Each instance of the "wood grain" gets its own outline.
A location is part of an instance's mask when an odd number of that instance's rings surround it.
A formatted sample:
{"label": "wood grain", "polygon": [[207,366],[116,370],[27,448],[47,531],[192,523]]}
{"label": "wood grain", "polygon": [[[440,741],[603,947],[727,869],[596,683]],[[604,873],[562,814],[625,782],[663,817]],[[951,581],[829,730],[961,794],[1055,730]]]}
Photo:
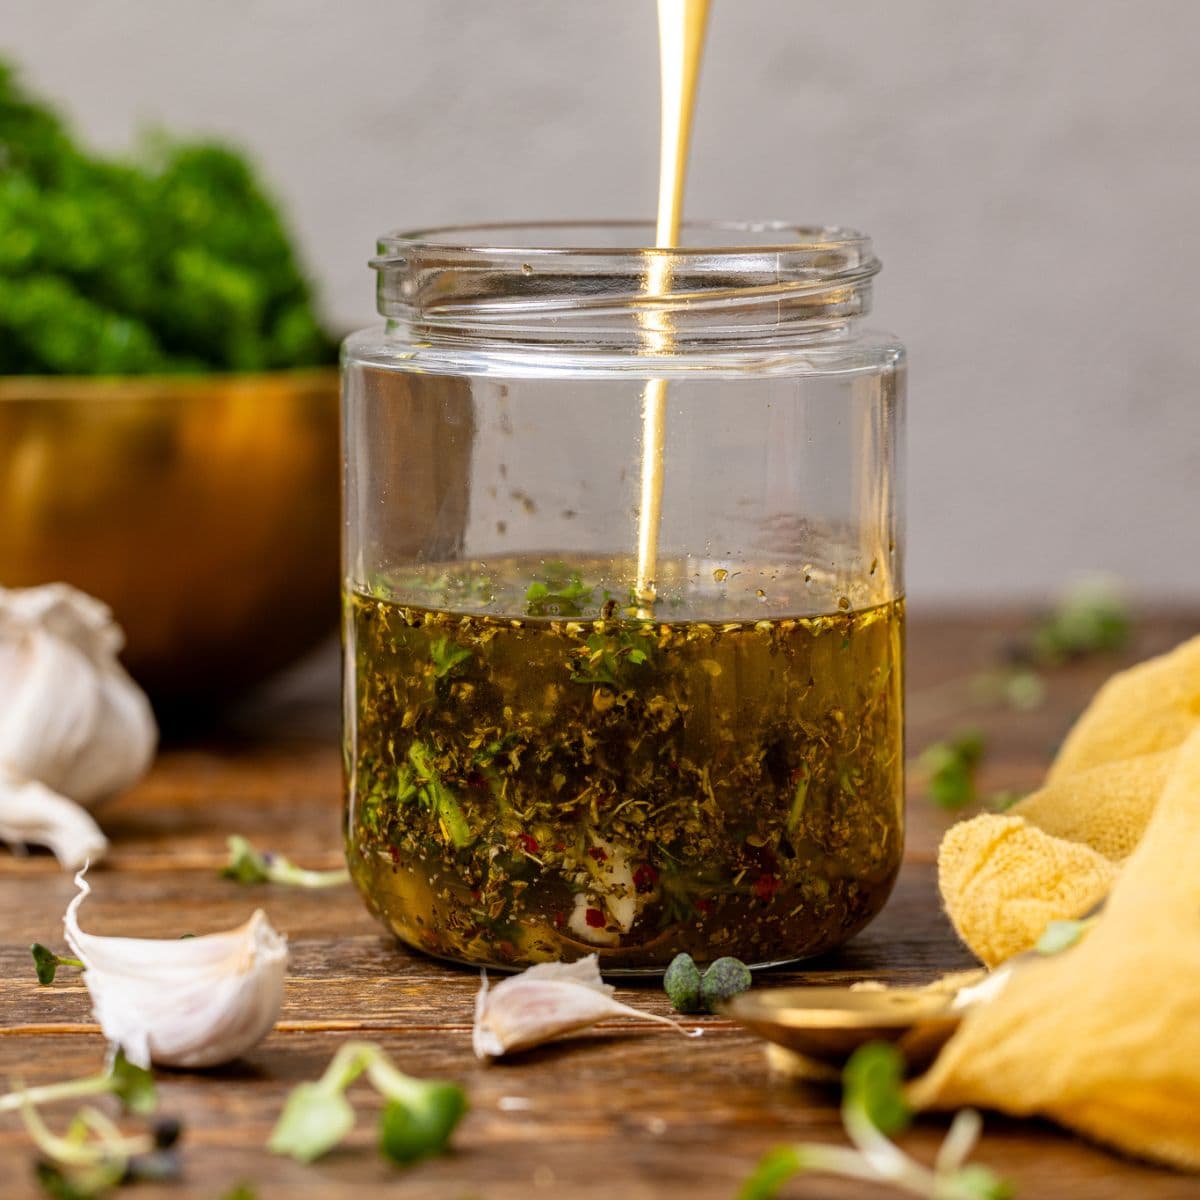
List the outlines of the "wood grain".
{"label": "wood grain", "polygon": [[[169,1187],[138,1186],[133,1196],[218,1199],[239,1182],[251,1183],[260,1197],[588,1197],[731,1197],[760,1153],[786,1139],[842,1140],[835,1094],[771,1075],[761,1045],[724,1021],[704,1020],[705,1036],[692,1042],[648,1022],[620,1021],[584,1038],[489,1067],[475,1062],[468,1040],[476,973],[446,966],[399,948],[372,923],[351,888],[322,893],[243,887],[218,878],[226,835],[236,831],[315,867],[339,863],[340,768],[336,740],[336,669],[329,660],[261,697],[201,741],[166,748],[148,780],[100,815],[115,842],[113,856],[95,874],[83,924],[96,932],[170,937],[228,927],[259,905],[291,940],[292,956],[281,1024],[242,1064],[208,1073],[161,1073],[162,1109],[185,1122],[185,1179]],[[372,1151],[374,1096],[353,1092],[364,1118],[351,1141],[317,1165],[303,1167],[268,1155],[263,1147],[289,1087],[318,1075],[342,1039],[357,1034],[377,1040],[409,1071],[459,1079],[472,1101],[451,1156],[404,1171],[386,1167]],[[981,782],[984,791],[1035,786],[1059,740],[1114,661],[1055,671],[1045,706],[1033,713],[967,710],[969,676],[990,663],[1020,624],[1019,615],[983,619],[931,614],[911,621],[909,753],[967,724],[986,731],[991,751]],[[61,946],[61,916],[74,888],[49,857],[0,857],[0,1077],[40,1083],[97,1070],[105,1053],[83,986],[69,971],[48,989],[36,985],[27,951],[33,939]],[[770,977],[771,981],[823,983],[872,978],[916,984],[971,964],[937,906],[934,860],[938,840],[951,818],[912,795],[907,860],[893,898],[879,919],[842,951]],[[989,1117],[978,1157],[1017,1182],[1022,1197],[1198,1197],[1200,1182],[1111,1156],[1045,1124]],[[0,1116],[0,1198],[34,1197],[30,1148],[17,1117]],[[1195,614],[1161,614],[1146,620],[1129,658],[1160,651],[1197,630]],[[904,1142],[917,1156],[931,1157],[946,1123],[933,1117],[921,1121]],[[861,1187],[815,1178],[795,1184],[789,1196],[842,1197],[865,1195]],[[667,1011],[661,992],[646,985],[621,988],[620,997],[650,1013]]]}

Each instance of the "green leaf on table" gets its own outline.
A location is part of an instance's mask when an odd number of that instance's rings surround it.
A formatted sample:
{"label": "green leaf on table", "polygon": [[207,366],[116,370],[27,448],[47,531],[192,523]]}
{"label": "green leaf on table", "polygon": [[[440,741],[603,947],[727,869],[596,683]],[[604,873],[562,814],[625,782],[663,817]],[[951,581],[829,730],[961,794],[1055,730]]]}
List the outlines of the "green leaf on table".
{"label": "green leaf on table", "polygon": [[928,797],[938,806],[953,810],[967,806],[975,800],[977,795],[976,776],[985,752],[985,741],[978,731],[968,731],[950,739],[932,744],[921,755],[918,761],[918,768],[925,777]]}
{"label": "green leaf on table", "polygon": [[1057,920],[1049,922],[1034,947],[1037,953],[1048,956],[1062,952],[1079,942],[1088,929],[1094,923],[1094,918],[1079,920]]}
{"label": "green leaf on table", "polygon": [[1085,579],[1072,586],[1049,615],[1034,628],[1030,643],[1031,656],[1035,662],[1052,665],[1097,654],[1119,651],[1128,643],[1133,627],[1128,607],[1113,582],[1105,579]]}
{"label": "green leaf on table", "polygon": [[805,1167],[801,1146],[778,1146],[763,1155],[738,1192],[738,1200],[774,1200],[783,1185]]}
{"label": "green leaf on table", "polygon": [[424,1094],[416,1104],[411,1096],[405,1100],[393,1099],[388,1101],[380,1117],[380,1149],[385,1156],[396,1163],[406,1165],[419,1159],[443,1152],[451,1135],[467,1108],[465,1092],[457,1085],[440,1081],[426,1083]]}
{"label": "green leaf on table", "polygon": [[855,1107],[864,1112],[874,1127],[884,1134],[890,1136],[907,1128],[913,1115],[903,1095],[904,1057],[892,1043],[872,1042],[857,1049],[846,1063],[843,1075],[843,1105]]}
{"label": "green leaf on table", "polygon": [[321,1083],[302,1083],[292,1090],[268,1143],[268,1147],[273,1153],[289,1156],[303,1163],[312,1162],[336,1146],[353,1128],[355,1119],[353,1109],[342,1093]]}
{"label": "green leaf on table", "polygon": [[117,1049],[109,1073],[113,1094],[117,1096],[126,1111],[142,1115],[153,1113],[157,1106],[157,1094],[153,1074],[148,1070],[129,1061],[123,1050]]}

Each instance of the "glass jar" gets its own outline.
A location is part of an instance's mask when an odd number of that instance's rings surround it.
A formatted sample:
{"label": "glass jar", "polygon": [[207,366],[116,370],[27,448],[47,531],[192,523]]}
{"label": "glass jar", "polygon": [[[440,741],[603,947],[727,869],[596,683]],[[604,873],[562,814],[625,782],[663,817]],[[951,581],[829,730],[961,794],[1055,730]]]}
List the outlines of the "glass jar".
{"label": "glass jar", "polygon": [[[598,953],[605,971],[659,971],[681,950],[704,962],[729,953],[758,966],[819,954],[850,938],[884,905],[900,864],[903,836],[902,346],[860,328],[878,266],[867,238],[847,230],[766,224],[690,224],[682,250],[650,251],[651,226],[612,223],[455,228],[383,237],[375,262],[382,326],[351,335],[344,347],[346,842],[351,871],[369,907],[406,943],[447,959],[507,968]],[[657,396],[665,413],[654,601],[635,587],[644,465],[647,407]]]}

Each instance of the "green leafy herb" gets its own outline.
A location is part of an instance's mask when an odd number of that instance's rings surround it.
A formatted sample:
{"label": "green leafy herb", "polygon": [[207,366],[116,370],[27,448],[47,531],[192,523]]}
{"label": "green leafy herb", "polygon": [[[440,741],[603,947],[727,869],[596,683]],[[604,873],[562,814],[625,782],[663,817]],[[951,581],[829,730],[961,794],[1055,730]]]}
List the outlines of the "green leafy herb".
{"label": "green leafy herb", "polygon": [[19,1110],[27,1104],[32,1106],[102,1094],[112,1094],[118,1098],[126,1111],[144,1115],[154,1111],[158,1103],[152,1073],[131,1063],[122,1051],[118,1049],[109,1068],[99,1074],[27,1089],[23,1088],[0,1096],[0,1113]]}
{"label": "green leafy herb", "polygon": [[1045,700],[1046,686],[1042,677],[1032,667],[1020,665],[1011,665],[985,670],[972,678],[971,687],[974,697],[981,703],[1002,705],[1018,711],[1031,711],[1041,707]]}
{"label": "green leafy herb", "polygon": [[452,791],[443,781],[433,761],[434,756],[428,747],[420,742],[413,742],[409,749],[408,758],[414,770],[419,785],[417,791],[425,807],[436,814],[444,836],[456,849],[470,845],[474,840],[462,810]]}
{"label": "green leafy herb", "polygon": [[466,1110],[466,1094],[456,1085],[444,1081],[415,1079],[397,1070],[379,1046],[370,1042],[347,1042],[337,1052],[319,1081],[301,1084],[291,1092],[268,1144],[271,1151],[309,1163],[337,1145],[354,1127],[354,1111],[343,1093],[363,1073],[378,1093],[387,1101],[380,1120],[380,1152],[391,1161],[406,1164],[444,1151],[452,1133]]}
{"label": "green leafy herb", "polygon": [[990,809],[996,812],[1006,812],[1026,796],[1027,792],[1011,789],[1003,789],[990,793],[987,797],[987,804]]}
{"label": "green leafy herb", "polygon": [[718,1006],[750,988],[752,984],[752,976],[748,967],[739,959],[727,956],[717,959],[706,968],[701,980],[701,999],[706,1010],[711,1013],[716,1011]]}
{"label": "green leafy herb", "polygon": [[284,857],[270,852],[258,852],[246,838],[235,835],[228,838],[229,860],[221,872],[222,876],[247,885],[269,883],[312,889],[318,889],[336,886],[349,882],[350,876],[345,869],[323,870],[310,870],[297,867]]}
{"label": "green leafy herb", "polygon": [[277,208],[242,152],[216,143],[174,141],[162,135],[147,139],[136,160],[103,159],[80,146],[60,116],[22,90],[11,67],[0,61],[0,311],[0,374],[110,374],[253,370],[333,363],[337,348],[314,314],[311,292]]}
{"label": "green leafy herb", "polygon": [[0,1112],[19,1110],[29,1134],[42,1156],[34,1168],[38,1183],[47,1194],[66,1200],[92,1200],[120,1183],[142,1179],[164,1180],[176,1177],[180,1166],[174,1148],[182,1131],[178,1120],[159,1119],[148,1133],[127,1136],[101,1111],[86,1105],[76,1115],[64,1136],[53,1135],[38,1113],[37,1105],[107,1093],[115,1095],[128,1113],[149,1114],[156,1108],[156,1096],[151,1073],[130,1063],[119,1051],[108,1071],[97,1075],[29,1089],[20,1088],[0,1099]]}
{"label": "green leafy herb", "polygon": [[907,1128],[912,1116],[902,1092],[903,1061],[899,1051],[888,1043],[871,1043],[860,1048],[850,1057],[843,1074],[842,1119],[853,1148],[810,1143],[775,1148],[763,1156],[739,1193],[740,1200],[771,1200],[794,1174],[812,1171],[892,1186],[907,1194],[932,1200],[1007,1200],[1014,1195],[1013,1187],[982,1165],[965,1163],[977,1141],[983,1122],[974,1110],[963,1110],[956,1114],[932,1170],[905,1154],[890,1138]]}
{"label": "green leafy herb", "polygon": [[703,1011],[703,1005],[701,997],[701,974],[691,955],[681,952],[669,964],[664,975],[663,987],[674,1009],[681,1013],[695,1013]]}
{"label": "green leafy herb", "polygon": [[451,675],[459,665],[471,658],[471,651],[455,644],[449,637],[440,637],[430,641],[430,656],[434,671],[435,678],[440,680]]}
{"label": "green leafy herb", "polygon": [[545,565],[543,575],[530,583],[526,591],[526,610],[529,615],[576,616],[581,615],[585,607],[592,602],[595,586],[584,583],[579,570],[569,570],[563,563],[550,563]]}
{"label": "green leafy herb", "polygon": [[85,966],[82,961],[73,957],[59,956],[41,943],[35,943],[30,946],[31,953],[35,966],[35,971],[39,984],[45,986],[50,984],[55,980],[58,966],[67,966],[81,969]]}
{"label": "green leafy herb", "polygon": [[1027,652],[1035,663],[1054,665],[1098,654],[1116,652],[1128,643],[1132,629],[1132,621],[1127,605],[1113,584],[1104,579],[1088,579],[1075,584],[1063,597],[1050,614],[1036,626],[1030,638]]}
{"label": "green leafy herb", "polygon": [[929,798],[938,806],[948,809],[959,809],[973,802],[977,796],[976,775],[985,752],[985,744],[981,734],[971,731],[929,746],[920,756],[918,767],[926,778]]}
{"label": "green leafy herb", "polygon": [[1037,953],[1048,956],[1056,954],[1077,944],[1094,922],[1095,918],[1087,918],[1080,920],[1057,920],[1049,922],[1034,947]]}

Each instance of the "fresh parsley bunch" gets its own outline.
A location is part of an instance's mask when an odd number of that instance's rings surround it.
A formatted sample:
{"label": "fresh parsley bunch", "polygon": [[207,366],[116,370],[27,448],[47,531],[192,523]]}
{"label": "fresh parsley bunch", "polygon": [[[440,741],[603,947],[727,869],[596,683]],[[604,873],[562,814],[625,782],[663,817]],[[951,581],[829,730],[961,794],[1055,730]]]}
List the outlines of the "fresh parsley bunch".
{"label": "fresh parsley bunch", "polygon": [[312,294],[279,213],[242,153],[217,143],[176,141],[161,134],[147,140],[134,161],[101,158],[81,147],[56,113],[21,90],[12,67],[0,61],[0,374],[118,374],[253,371],[333,362],[336,347],[314,312]]}

